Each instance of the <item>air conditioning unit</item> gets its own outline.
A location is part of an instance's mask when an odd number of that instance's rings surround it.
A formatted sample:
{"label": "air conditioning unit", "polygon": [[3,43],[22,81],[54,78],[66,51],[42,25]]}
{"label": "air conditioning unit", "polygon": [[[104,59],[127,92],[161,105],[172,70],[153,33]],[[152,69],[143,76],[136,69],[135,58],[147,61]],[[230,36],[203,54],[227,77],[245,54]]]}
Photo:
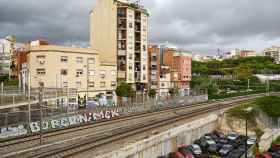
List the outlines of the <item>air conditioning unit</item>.
{"label": "air conditioning unit", "polygon": [[45,61],[40,61],[38,62],[42,65],[45,64]]}

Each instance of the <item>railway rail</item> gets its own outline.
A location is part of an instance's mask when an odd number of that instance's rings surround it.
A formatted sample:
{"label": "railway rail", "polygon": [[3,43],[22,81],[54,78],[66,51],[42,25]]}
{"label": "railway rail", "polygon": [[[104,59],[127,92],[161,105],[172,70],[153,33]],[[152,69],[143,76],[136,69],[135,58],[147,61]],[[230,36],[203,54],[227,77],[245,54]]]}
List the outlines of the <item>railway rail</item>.
{"label": "railway rail", "polygon": [[[63,157],[72,155],[76,153],[85,151],[100,145],[114,141],[125,137],[131,135],[138,133],[167,124],[180,120],[190,118],[197,115],[204,114],[208,112],[215,111],[224,108],[230,107],[234,105],[250,101],[259,97],[264,96],[261,94],[257,95],[242,97],[237,97],[233,100],[229,99],[223,102],[207,103],[200,104],[189,106],[185,106],[173,108],[166,108],[156,112],[148,113],[148,112],[140,114],[98,123],[86,125],[79,127],[73,127],[65,130],[57,131],[47,132],[43,139],[55,138],[59,136],[64,135],[68,137],[67,134],[73,134],[73,132],[81,133],[83,131],[87,129],[94,129],[98,127],[112,125],[117,123],[124,122],[124,125],[120,125],[116,128],[113,128],[102,131],[103,130],[99,131],[99,134],[90,132],[82,134],[82,137],[77,137],[69,139],[65,139],[60,141],[42,145],[34,147],[36,140],[38,144],[39,135],[27,136],[20,139],[12,139],[7,141],[3,141],[0,143],[0,147],[9,148],[16,148],[16,146],[25,146],[29,141],[34,146],[30,148],[24,148],[20,149],[15,152],[4,153],[0,154],[4,157],[48,157],[54,155],[58,157]],[[138,119],[137,123],[125,123],[129,121],[135,122]],[[170,116],[166,115],[170,112]],[[167,116],[163,118],[162,115]],[[50,148],[52,145],[52,149]]]}

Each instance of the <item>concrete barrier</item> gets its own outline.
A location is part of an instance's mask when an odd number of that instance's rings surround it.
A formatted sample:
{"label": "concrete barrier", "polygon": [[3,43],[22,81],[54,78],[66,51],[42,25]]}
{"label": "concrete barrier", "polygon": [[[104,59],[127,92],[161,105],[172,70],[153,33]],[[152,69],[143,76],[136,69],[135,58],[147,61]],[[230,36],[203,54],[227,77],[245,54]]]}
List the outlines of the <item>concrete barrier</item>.
{"label": "concrete barrier", "polygon": [[280,129],[265,129],[265,132],[261,138],[259,143],[259,147],[261,151],[267,151],[270,147],[273,141],[274,140],[278,137],[280,136]]}
{"label": "concrete barrier", "polygon": [[126,146],[106,154],[101,155],[97,155],[96,158],[151,158],[155,158],[162,155],[166,155],[171,152],[176,150],[179,146],[191,144],[197,139],[198,139],[205,134],[211,132],[217,128],[218,120],[218,116],[213,114],[203,118],[199,119],[180,126],[169,129],[169,130],[140,141]]}

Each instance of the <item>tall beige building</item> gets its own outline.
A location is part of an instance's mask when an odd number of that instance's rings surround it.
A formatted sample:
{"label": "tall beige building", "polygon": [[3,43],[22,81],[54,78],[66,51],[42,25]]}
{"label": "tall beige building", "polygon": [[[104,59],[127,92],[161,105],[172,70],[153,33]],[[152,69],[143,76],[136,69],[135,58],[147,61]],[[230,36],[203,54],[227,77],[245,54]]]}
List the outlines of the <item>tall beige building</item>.
{"label": "tall beige building", "polygon": [[97,0],[97,3],[95,7],[92,11],[90,15],[91,24],[90,29],[91,34],[90,35],[91,47],[99,51],[103,52],[101,60],[108,62],[117,63],[118,75],[118,81],[125,81],[130,84],[134,85],[137,90],[142,90],[147,89],[148,77],[148,57],[147,52],[148,30],[148,17],[149,15],[146,9],[139,5],[125,0]]}

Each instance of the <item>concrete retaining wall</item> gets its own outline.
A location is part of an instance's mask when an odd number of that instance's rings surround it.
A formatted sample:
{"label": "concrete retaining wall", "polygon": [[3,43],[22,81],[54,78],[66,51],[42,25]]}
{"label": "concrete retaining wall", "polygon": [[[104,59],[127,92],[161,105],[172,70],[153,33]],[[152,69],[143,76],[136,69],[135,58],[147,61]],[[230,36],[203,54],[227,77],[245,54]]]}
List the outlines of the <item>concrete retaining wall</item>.
{"label": "concrete retaining wall", "polygon": [[218,115],[210,115],[207,117],[205,117],[174,128],[159,134],[135,143],[131,144],[116,151],[111,152],[107,154],[98,156],[95,158],[151,158],[155,158],[162,155],[166,155],[170,152],[175,151],[179,146],[191,144],[193,143],[193,141],[201,137],[201,136],[214,130],[217,128],[218,119]]}
{"label": "concrete retaining wall", "polygon": [[272,141],[276,139],[276,138],[280,136],[280,129],[266,129],[264,134],[261,138],[259,143],[259,147],[261,151],[266,151],[270,148]]}

